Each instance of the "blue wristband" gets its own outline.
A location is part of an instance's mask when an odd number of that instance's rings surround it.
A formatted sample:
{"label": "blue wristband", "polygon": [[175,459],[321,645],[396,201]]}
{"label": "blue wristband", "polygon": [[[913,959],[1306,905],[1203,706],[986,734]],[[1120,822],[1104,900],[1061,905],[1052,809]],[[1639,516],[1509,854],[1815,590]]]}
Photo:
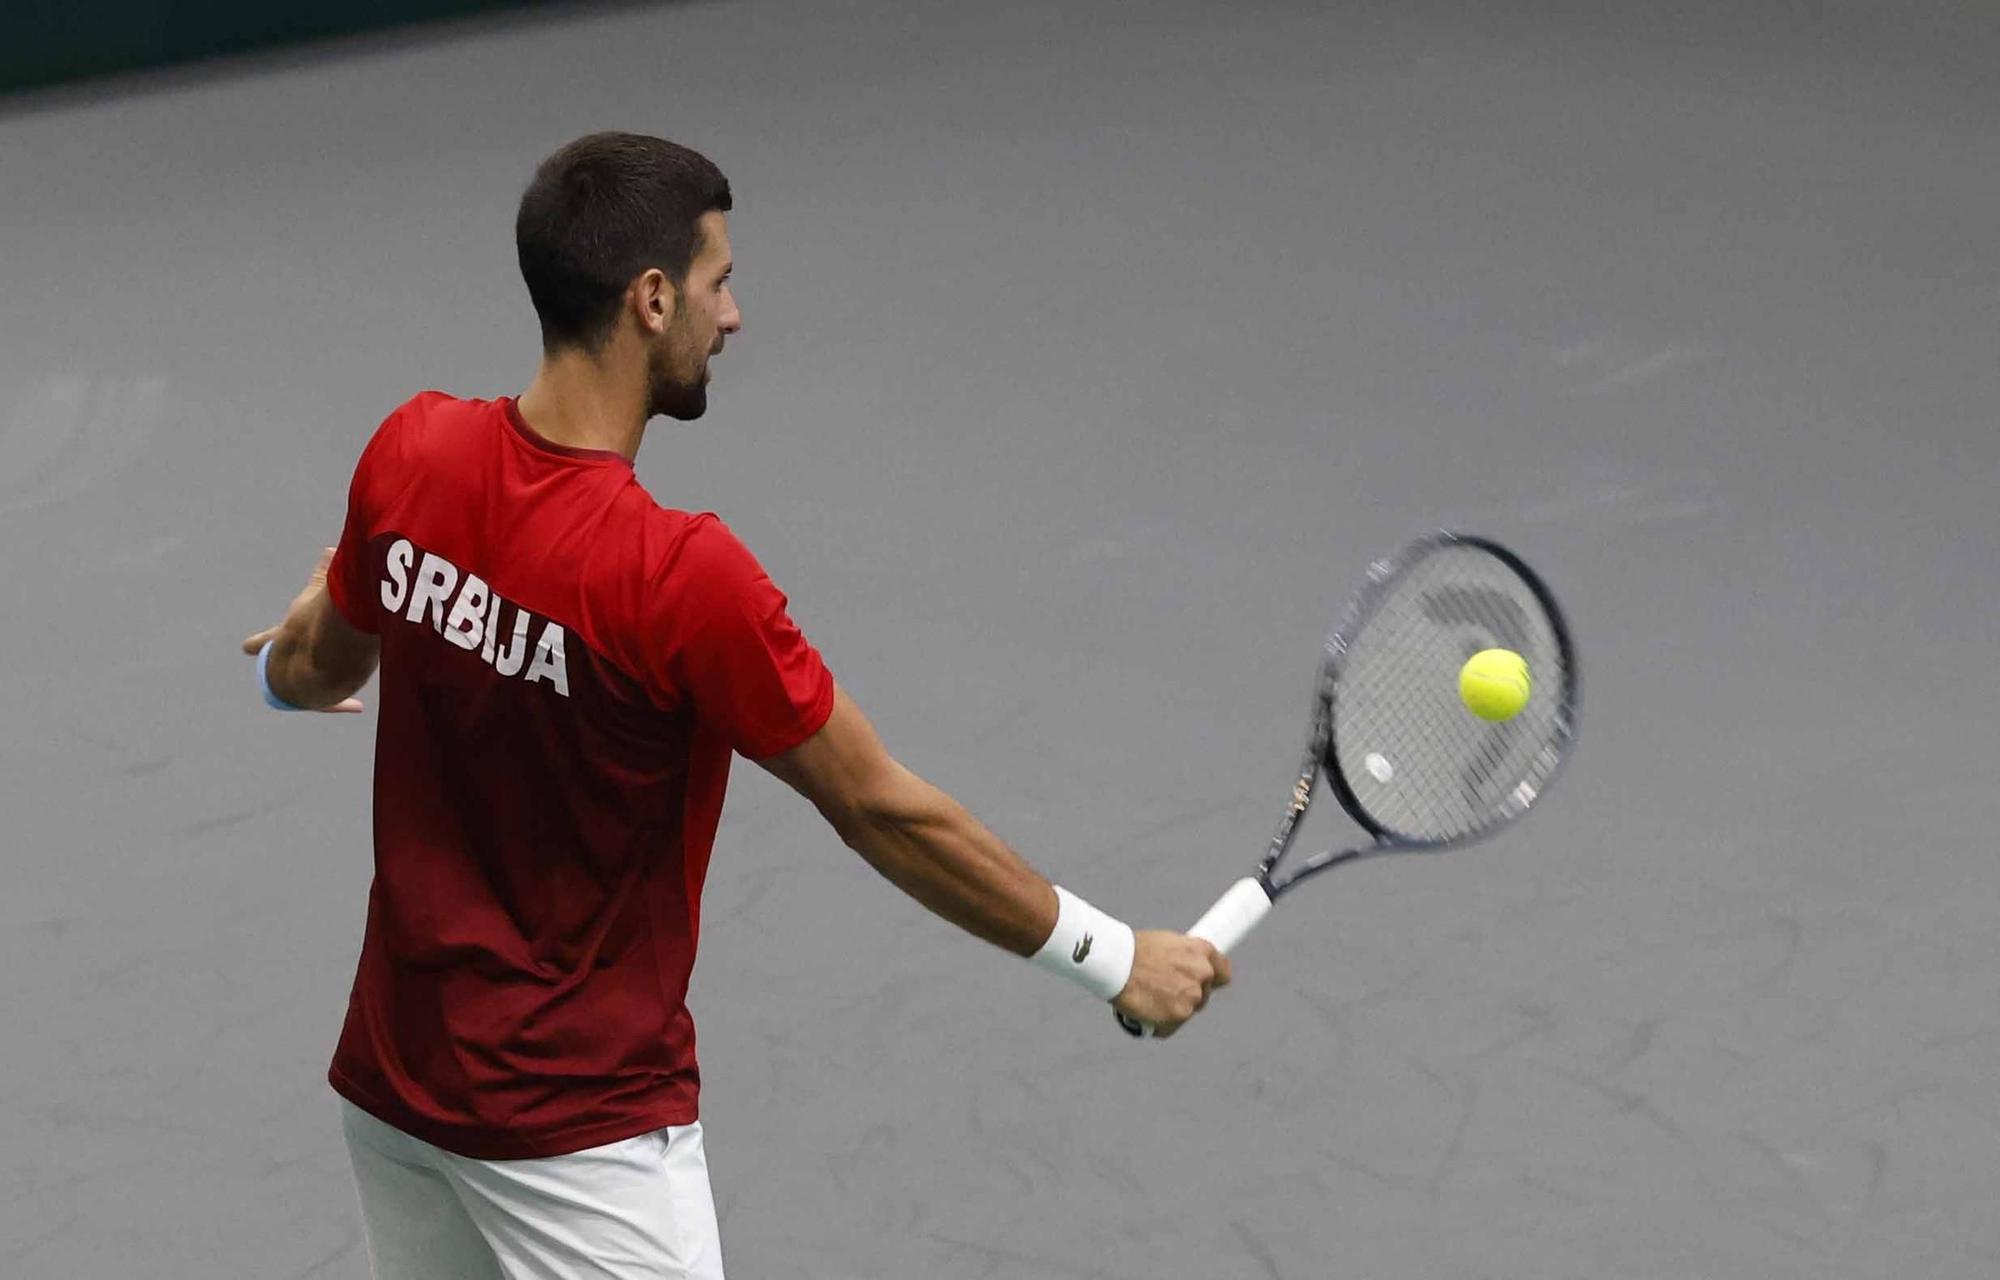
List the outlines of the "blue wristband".
{"label": "blue wristband", "polygon": [[301,711],[307,709],[293,705],[275,694],[268,681],[267,669],[274,640],[267,640],[258,653],[257,664],[257,677],[263,697],[268,706],[278,711]]}

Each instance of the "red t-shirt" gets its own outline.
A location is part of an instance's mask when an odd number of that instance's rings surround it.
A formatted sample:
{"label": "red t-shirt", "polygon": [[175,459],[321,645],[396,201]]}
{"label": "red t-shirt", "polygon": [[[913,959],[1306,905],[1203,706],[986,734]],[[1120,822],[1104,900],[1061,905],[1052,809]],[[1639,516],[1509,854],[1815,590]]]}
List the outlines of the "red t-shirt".
{"label": "red t-shirt", "polygon": [[534,434],[510,401],[466,401],[427,391],[392,413],[367,445],[354,475],[345,527],[328,576],[329,596],[344,618],[382,641],[374,786],[375,870],[358,970],[329,1080],[344,1097],[390,1124],[453,1152],[490,1160],[558,1155],[696,1119],[699,1078],[686,992],[698,940],[699,901],[734,750],[758,759],[792,748],[819,730],[833,708],[833,677],[788,615],[786,598],[719,518],[658,507],[620,454],[561,447]]}

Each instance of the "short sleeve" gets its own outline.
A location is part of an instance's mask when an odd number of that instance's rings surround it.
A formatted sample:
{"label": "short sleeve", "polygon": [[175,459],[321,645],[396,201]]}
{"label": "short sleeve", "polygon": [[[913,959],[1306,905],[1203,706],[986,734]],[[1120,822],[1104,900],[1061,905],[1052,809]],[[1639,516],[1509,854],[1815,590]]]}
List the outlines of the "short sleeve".
{"label": "short sleeve", "polygon": [[654,589],[662,618],[668,670],[690,699],[698,716],[716,728],[735,750],[750,759],[768,758],[799,745],[822,727],[833,710],[834,680],[822,659],[789,615],[788,601],[747,548],[718,518],[699,515]]}
{"label": "short sleeve", "polygon": [[328,594],[337,611],[352,627],[371,634],[379,632],[380,622],[370,544],[381,495],[385,490],[383,470],[400,470],[401,431],[405,419],[436,393],[427,392],[401,405],[379,425],[360,456],[350,482],[347,510],[342,533],[327,574]]}
{"label": "short sleeve", "polygon": [[376,600],[370,590],[369,533],[365,515],[357,510],[351,491],[348,513],[327,574],[328,594],[337,611],[355,629],[369,633],[378,633],[380,624]]}

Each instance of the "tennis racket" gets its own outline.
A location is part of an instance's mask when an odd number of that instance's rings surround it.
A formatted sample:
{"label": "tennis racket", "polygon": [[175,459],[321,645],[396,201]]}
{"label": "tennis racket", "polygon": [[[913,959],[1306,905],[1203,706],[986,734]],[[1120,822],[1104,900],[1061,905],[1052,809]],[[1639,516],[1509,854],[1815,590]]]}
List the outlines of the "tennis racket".
{"label": "tennis racket", "polygon": [[[1440,531],[1371,564],[1366,581],[1326,639],[1315,687],[1307,749],[1280,824],[1254,874],[1235,883],[1188,931],[1228,954],[1266,917],[1275,901],[1309,878],[1334,867],[1385,854],[1453,850],[1489,837],[1525,813],[1546,791],[1575,742],[1579,710],[1579,674],[1573,641],[1553,593],[1516,554],[1485,538]],[[1492,648],[1512,649],[1526,660],[1532,686],[1520,713],[1497,723],[1475,716],[1459,698],[1459,670],[1473,654]],[[1322,774],[1341,805],[1373,842],[1285,861]],[[1149,1033],[1150,1026],[1117,1013],[1120,1024],[1135,1037]]]}

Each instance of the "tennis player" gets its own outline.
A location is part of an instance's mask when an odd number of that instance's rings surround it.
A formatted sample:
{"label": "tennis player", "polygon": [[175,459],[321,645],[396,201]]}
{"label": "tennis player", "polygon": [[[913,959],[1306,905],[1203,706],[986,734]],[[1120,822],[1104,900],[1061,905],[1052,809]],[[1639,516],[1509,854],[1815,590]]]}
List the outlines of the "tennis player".
{"label": "tennis player", "polygon": [[723,1273],[700,1122],[694,1030],[685,999],[699,934],[699,903],[733,753],[754,760],[811,800],[842,840],[908,896],[966,931],[1069,978],[1122,1012],[1173,1031],[1229,980],[1228,962],[1207,943],[1168,931],[1136,931],[1043,878],[959,805],[892,758],[788,613],[787,600],[722,519],[657,506],[632,471],[649,420],[703,416],[712,361],[742,324],[730,287],[729,183],[706,157],[657,137],[602,133],[572,141],[538,167],[515,222],[519,263],[544,334],[540,370],[518,399],[465,400],[427,391],[393,411],[367,444],[352,479],[344,529],[278,625],[245,639],[273,708],[359,711],[353,696],[381,666],[374,780],[375,870],[358,968],[329,1079],[340,1098],[375,1276],[388,1280],[668,1277],[717,1280]]}

